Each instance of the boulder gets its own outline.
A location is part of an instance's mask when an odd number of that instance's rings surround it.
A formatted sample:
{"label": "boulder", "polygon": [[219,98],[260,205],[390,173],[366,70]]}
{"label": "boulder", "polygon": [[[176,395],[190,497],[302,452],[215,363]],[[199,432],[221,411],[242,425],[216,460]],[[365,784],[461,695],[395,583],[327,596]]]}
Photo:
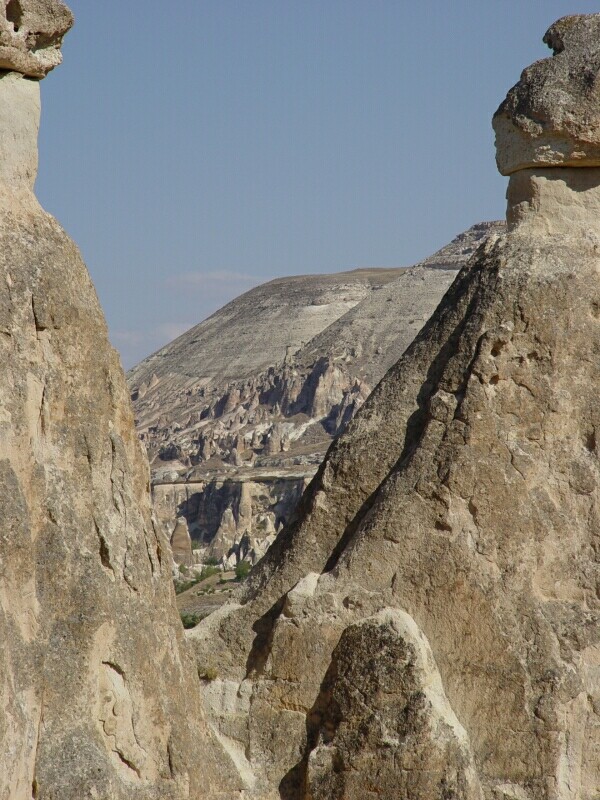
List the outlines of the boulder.
{"label": "boulder", "polygon": [[[384,609],[376,615],[346,628],[332,655],[332,659],[313,709],[309,736],[314,745],[309,754],[307,768],[307,793],[311,800],[344,800],[349,797],[409,797],[413,800],[444,800],[450,797],[480,800],[481,792],[467,735],[450,707],[429,644],[410,616],[395,609]],[[398,771],[399,760],[404,768]]]}
{"label": "boulder", "polygon": [[33,78],[42,78],[62,62],[61,46],[63,38],[73,25],[73,14],[61,0],[0,0],[0,70],[14,71]]}
{"label": "boulder", "polygon": [[600,106],[598,102],[600,87],[600,14],[567,16],[554,23],[545,34],[544,41],[553,51],[553,56],[536,62],[522,72],[520,81],[512,88],[494,116],[493,123],[496,134],[497,160],[498,168],[503,175],[509,175],[519,170],[532,167],[579,167],[600,166]]}

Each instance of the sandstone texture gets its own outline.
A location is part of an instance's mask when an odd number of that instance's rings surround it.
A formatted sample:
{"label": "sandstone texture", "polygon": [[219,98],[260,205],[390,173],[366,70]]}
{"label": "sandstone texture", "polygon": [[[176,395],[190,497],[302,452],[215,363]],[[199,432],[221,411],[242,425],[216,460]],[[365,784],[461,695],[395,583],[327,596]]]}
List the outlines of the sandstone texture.
{"label": "sandstone texture", "polygon": [[[600,569],[598,537],[600,526],[600,421],[597,392],[600,345],[600,167],[522,169],[509,180],[508,232],[490,237],[463,268],[427,324],[333,444],[291,520],[253,572],[235,601],[207,618],[190,633],[200,671],[219,673],[203,690],[212,723],[235,762],[248,798],[298,800],[333,798],[357,800],[595,800],[600,794]],[[578,31],[573,47],[587,53],[596,18],[560,21],[561,29]],[[578,71],[572,75],[574,98],[580,89]]]}
{"label": "sandstone texture", "polygon": [[544,36],[544,41],[554,52],[553,56],[535,63],[524,71],[519,82],[510,92],[495,114],[493,122],[497,138],[497,163],[501,174],[508,175],[525,168],[567,166],[581,167],[600,166],[600,106],[597,101],[600,88],[600,14],[563,17],[552,25]]}
{"label": "sandstone texture", "polygon": [[[151,800],[203,798],[209,791],[222,798],[239,797],[230,764],[204,722],[197,672],[186,647],[172,589],[170,544],[152,518],[147,464],[136,435],[126,382],[117,356],[109,344],[104,320],[91,280],[75,246],[54,219],[42,210],[32,192],[36,168],[40,84],[19,73],[0,73],[0,399],[0,633],[0,799],[5,800]],[[51,46],[70,24],[70,16],[60,3],[23,3],[21,32],[29,46]],[[4,67],[22,69],[18,60],[8,62],[4,45],[0,50]],[[20,4],[2,3],[2,10],[12,13]]]}
{"label": "sandstone texture", "polygon": [[170,536],[179,515],[186,517],[199,558],[220,558],[228,568],[244,558],[255,564],[291,515],[305,487],[313,477],[330,444],[365,401],[374,386],[414,338],[473,251],[492,232],[504,230],[502,223],[479,223],[425,261],[408,269],[368,270],[280,279],[251,290],[136,367],[129,375],[138,429],[150,456],[156,513]]}
{"label": "sandstone texture", "polygon": [[63,38],[73,24],[73,17],[71,12],[61,0],[0,0],[0,70],[14,71],[33,78],[43,78],[48,72],[61,63],[62,57],[60,49]]}

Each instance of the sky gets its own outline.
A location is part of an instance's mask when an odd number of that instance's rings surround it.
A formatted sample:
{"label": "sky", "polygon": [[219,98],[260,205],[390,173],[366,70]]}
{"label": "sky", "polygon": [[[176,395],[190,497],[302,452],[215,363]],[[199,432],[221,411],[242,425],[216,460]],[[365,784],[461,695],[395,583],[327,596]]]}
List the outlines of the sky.
{"label": "sky", "polygon": [[527,64],[551,54],[541,40],[546,29],[560,15],[599,12],[599,4],[582,0],[477,0],[162,0],[70,0],[77,24],[64,42],[64,64],[44,80],[38,197],[79,245],[103,304],[112,341],[128,368],[254,285],[282,275],[330,272],[369,266],[407,266],[432,253],[474,222],[504,217],[506,181],[495,170],[491,116]]}

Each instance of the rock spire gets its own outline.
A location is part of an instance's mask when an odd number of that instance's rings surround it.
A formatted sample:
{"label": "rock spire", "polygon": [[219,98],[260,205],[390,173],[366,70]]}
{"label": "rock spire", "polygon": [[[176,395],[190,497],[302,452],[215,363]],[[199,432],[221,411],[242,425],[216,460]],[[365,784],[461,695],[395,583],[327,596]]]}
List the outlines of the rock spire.
{"label": "rock spire", "polygon": [[0,798],[8,800],[199,800],[212,790],[219,799],[239,797],[232,766],[202,719],[197,672],[188,654],[174,602],[169,543],[154,524],[150,506],[148,466],[135,433],[128,391],[118,356],[109,344],[105,322],[81,254],[54,219],[41,209],[32,191],[36,176],[39,109],[39,78],[60,60],[58,45],[73,19],[64,5],[54,0],[0,0],[0,124],[0,482],[0,778]]}
{"label": "rock spire", "polygon": [[596,91],[599,15],[568,17],[553,25],[546,37],[556,55],[527,69],[495,117],[500,170],[510,174],[507,234],[490,238],[463,269],[422,332],[382,380],[327,457],[304,496],[296,516],[254,570],[237,604],[226,607],[191,631],[201,672],[219,666],[219,676],[204,690],[214,726],[238,754],[237,764],[249,798],[264,800],[446,800],[592,800],[600,793],[600,564],[598,540],[600,521],[600,416],[597,399],[600,344],[600,171],[595,150],[600,98]]}

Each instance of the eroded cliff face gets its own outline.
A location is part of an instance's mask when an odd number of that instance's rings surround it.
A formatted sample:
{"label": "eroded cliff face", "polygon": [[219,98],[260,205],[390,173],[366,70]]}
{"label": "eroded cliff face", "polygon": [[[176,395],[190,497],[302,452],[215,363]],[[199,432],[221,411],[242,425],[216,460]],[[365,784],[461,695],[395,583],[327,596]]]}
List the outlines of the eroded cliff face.
{"label": "eroded cliff face", "polygon": [[233,477],[207,476],[205,481],[182,482],[174,484],[156,483],[153,488],[153,502],[156,515],[170,531],[175,508],[179,515],[171,537],[172,546],[178,527],[184,524],[191,538],[190,547],[193,551],[193,564],[203,559],[214,559],[233,569],[241,559],[255,564],[265,553],[295,508],[310,480],[302,469],[289,468],[280,470],[239,469]]}
{"label": "eroded cliff face", "polygon": [[[427,325],[371,395],[327,457],[300,504],[297,514],[255,569],[240,597],[191,631],[200,670],[220,672],[204,689],[212,721],[235,758],[249,797],[323,800],[376,798],[415,800],[593,800],[600,793],[600,620],[598,542],[600,504],[599,417],[597,391],[600,344],[600,171],[594,157],[577,168],[556,168],[552,151],[546,163],[515,171],[509,182],[508,233],[490,238],[462,271]],[[573,63],[584,63],[594,87],[600,62],[598,37],[589,37],[600,16],[561,20],[564,60],[556,63],[569,108],[568,48],[575,48]],[[523,73],[533,93],[519,107],[517,124],[537,113],[536,92],[548,89],[554,58]],[[499,153],[511,151],[511,127],[497,124]],[[573,72],[573,96],[579,96],[579,72]],[[528,128],[534,148],[539,129]],[[570,138],[572,120],[559,133]]]}
{"label": "eroded cliff face", "polygon": [[[173,597],[169,544],[151,517],[148,468],[136,436],[126,383],[117,355],[109,345],[105,323],[90,278],[75,246],[54,219],[41,209],[32,191],[36,173],[40,83],[14,71],[0,73],[0,413],[0,641],[0,797],[10,800],[132,800],[201,798],[210,790],[223,797],[237,796],[230,766],[208,731],[199,699],[197,673],[186,648]],[[22,2],[24,31],[36,12],[38,38],[27,35],[24,47],[39,57],[40,37],[63,7],[59,2]],[[0,32],[8,26],[4,18],[20,4],[0,2]],[[21,69],[18,57],[10,68]]]}
{"label": "eroded cliff face", "polygon": [[138,428],[151,462],[155,509],[169,535],[180,515],[186,517],[198,558],[222,558],[230,566],[243,557],[259,560],[271,542],[273,533],[290,519],[302,490],[315,474],[332,440],[342,431],[367,398],[372,389],[418,333],[469,256],[489,234],[505,230],[503,223],[479,223],[423,262],[411,268],[392,270],[363,269],[351,272],[280,279],[251,290],[133,369],[129,375]]}

